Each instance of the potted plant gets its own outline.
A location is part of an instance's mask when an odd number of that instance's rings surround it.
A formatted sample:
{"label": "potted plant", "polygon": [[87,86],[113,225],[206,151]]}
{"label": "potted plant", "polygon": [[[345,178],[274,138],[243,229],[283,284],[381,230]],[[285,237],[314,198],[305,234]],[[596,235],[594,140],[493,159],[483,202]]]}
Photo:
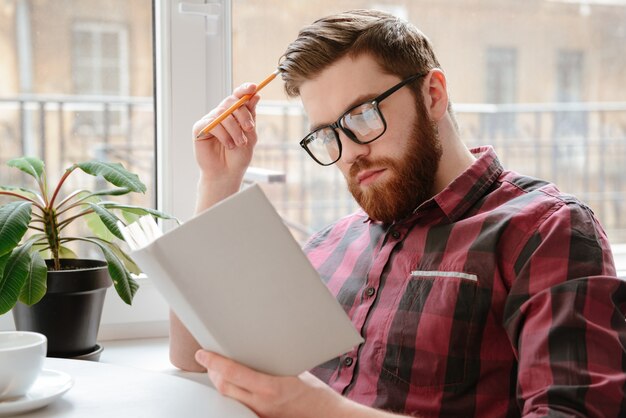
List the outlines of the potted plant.
{"label": "potted plant", "polygon": [[[144,193],[146,188],[137,175],[129,172],[121,164],[95,161],[74,164],[67,168],[54,188],[48,187],[44,163],[33,156],[9,160],[8,165],[18,169],[33,177],[38,185],[36,189],[0,186],[0,197],[6,196],[10,201],[0,206],[0,316],[12,309],[17,329],[43,332],[48,338],[48,356],[75,357],[88,354],[97,348],[96,340],[106,289],[112,283],[121,299],[130,306],[138,287],[131,274],[139,274],[140,270],[123,248],[116,243],[116,239],[123,240],[117,222],[130,223],[147,214],[160,218],[173,219],[168,215],[152,209],[118,203],[104,198],[132,193]],[[100,177],[113,188],[91,191],[80,189],[62,194],[62,188],[71,174],[79,170],[87,174]],[[99,249],[105,261],[78,258],[70,246],[76,243],[85,243]],[[69,227],[79,220],[85,221],[93,234],[71,234]]]}

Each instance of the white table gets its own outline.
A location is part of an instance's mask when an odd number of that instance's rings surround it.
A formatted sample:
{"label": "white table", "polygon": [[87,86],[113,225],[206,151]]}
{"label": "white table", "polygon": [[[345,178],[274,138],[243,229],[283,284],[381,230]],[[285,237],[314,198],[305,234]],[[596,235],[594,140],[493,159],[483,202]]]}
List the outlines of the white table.
{"label": "white table", "polygon": [[187,418],[200,417],[257,418],[255,414],[241,404],[231,399],[224,397],[208,386],[181,377],[110,364],[87,361],[47,358],[43,368],[69,373],[74,379],[74,385],[68,392],[48,406],[19,416],[21,418],[47,417],[82,418],[172,418],[183,417]]}

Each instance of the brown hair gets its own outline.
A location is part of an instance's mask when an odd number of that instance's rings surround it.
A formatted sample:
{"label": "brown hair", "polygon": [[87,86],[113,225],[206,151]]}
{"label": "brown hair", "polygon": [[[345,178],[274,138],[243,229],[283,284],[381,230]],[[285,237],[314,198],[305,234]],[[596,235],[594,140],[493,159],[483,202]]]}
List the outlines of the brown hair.
{"label": "brown hair", "polygon": [[[279,67],[284,82],[287,95],[291,97],[299,96],[299,89],[302,83],[313,78],[336,61],[345,56],[355,57],[365,53],[370,54],[385,72],[404,78],[417,73],[423,73],[440,66],[427,37],[413,25],[385,12],[367,9],[349,11],[319,19],[301,30],[296,40],[291,43],[282,57]],[[413,89],[417,94],[422,78]]]}

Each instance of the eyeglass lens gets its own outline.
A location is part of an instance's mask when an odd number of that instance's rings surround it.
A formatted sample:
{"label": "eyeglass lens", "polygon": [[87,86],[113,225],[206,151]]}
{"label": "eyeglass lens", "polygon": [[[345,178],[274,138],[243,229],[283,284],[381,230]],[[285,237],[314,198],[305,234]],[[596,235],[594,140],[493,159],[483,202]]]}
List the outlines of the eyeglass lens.
{"label": "eyeglass lens", "polygon": [[[366,143],[374,140],[380,136],[384,131],[385,125],[381,115],[375,103],[371,102],[367,102],[351,110],[343,116],[339,122],[340,127],[351,139],[355,139],[362,143]],[[319,162],[323,164],[331,164],[338,160],[340,155],[340,150],[339,139],[335,130],[331,127],[326,127],[312,133],[306,140],[306,146]]]}
{"label": "eyeglass lens", "polygon": [[372,102],[368,102],[363,104],[352,110],[344,116],[340,122],[343,128],[351,131],[356,138],[361,142],[368,142],[374,139],[384,131],[384,124],[376,105]]}

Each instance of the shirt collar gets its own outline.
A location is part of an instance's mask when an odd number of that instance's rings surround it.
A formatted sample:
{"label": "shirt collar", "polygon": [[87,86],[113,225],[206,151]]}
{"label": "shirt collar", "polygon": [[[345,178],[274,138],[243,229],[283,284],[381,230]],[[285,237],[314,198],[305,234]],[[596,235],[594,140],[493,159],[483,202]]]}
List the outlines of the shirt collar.
{"label": "shirt collar", "polygon": [[[415,210],[412,215],[393,224],[397,226],[412,224],[417,219],[436,209],[440,214],[434,216],[445,216],[451,223],[459,218],[480,199],[484,196],[485,192],[490,188],[503,172],[503,168],[492,146],[482,146],[469,150],[477,159],[468,168],[444,189],[432,198],[426,201]],[[358,211],[363,217],[363,223],[380,224],[380,222],[372,220],[360,207]]]}
{"label": "shirt collar", "polygon": [[485,192],[490,188],[503,172],[503,168],[499,161],[494,149],[490,146],[483,146],[469,150],[477,159],[465,171],[454,180],[443,190],[433,197],[434,201],[439,207],[448,219],[452,222],[456,220],[461,216],[480,199],[484,196]]}

